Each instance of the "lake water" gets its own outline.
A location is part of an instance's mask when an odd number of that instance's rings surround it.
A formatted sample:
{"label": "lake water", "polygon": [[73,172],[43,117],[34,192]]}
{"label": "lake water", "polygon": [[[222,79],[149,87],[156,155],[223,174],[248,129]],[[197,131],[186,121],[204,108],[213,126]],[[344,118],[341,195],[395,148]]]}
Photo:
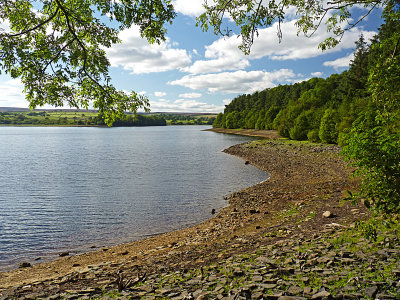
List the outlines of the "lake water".
{"label": "lake water", "polygon": [[204,126],[170,126],[164,127],[87,128],[49,127],[0,127],[0,270],[15,268],[20,261],[31,261],[38,256],[44,260],[56,257],[60,251],[80,252],[89,251],[90,245],[103,246],[132,241],[148,236],[189,226],[210,218],[212,208],[219,209],[228,204],[222,197],[268,178],[266,173],[244,163],[241,159],[220,152],[226,147],[252,139],[246,137],[203,131]]}

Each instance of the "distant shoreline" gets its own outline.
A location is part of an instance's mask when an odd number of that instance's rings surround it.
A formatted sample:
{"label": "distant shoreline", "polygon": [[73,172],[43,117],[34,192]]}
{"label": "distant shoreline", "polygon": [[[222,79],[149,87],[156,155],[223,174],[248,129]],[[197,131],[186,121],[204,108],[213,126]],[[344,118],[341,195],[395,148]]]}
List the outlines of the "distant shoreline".
{"label": "distant shoreline", "polygon": [[266,139],[276,139],[281,138],[276,130],[266,130],[246,129],[235,129],[215,128],[210,128],[212,129],[207,129],[204,131],[210,131],[220,133],[231,134],[255,137]]}

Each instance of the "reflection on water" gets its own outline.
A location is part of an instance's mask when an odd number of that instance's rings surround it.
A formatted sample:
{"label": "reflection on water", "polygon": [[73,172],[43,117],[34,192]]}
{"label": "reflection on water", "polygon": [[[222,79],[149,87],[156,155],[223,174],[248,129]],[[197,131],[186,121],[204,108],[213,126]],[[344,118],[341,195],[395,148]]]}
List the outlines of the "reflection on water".
{"label": "reflection on water", "polygon": [[32,127],[0,127],[0,270],[23,260],[51,256],[64,249],[80,252],[87,251],[90,244],[100,246],[126,242],[154,234],[184,227],[203,221],[211,216],[211,209],[226,206],[223,196],[266,179],[265,173],[251,166],[245,166],[241,159],[222,153],[221,150],[235,144],[247,141],[251,138],[202,131],[203,126],[171,126],[167,127],[96,128]]}

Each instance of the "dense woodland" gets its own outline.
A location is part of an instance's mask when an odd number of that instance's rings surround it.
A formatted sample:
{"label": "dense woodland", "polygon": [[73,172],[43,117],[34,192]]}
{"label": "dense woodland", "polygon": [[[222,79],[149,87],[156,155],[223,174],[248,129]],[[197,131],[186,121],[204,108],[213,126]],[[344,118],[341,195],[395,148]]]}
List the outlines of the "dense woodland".
{"label": "dense woodland", "polygon": [[355,57],[351,64],[350,69],[340,74],[334,74],[327,78],[315,78],[291,85],[282,85],[251,94],[237,96],[225,109],[223,114],[219,114],[213,125],[214,127],[258,129],[277,129],[281,135],[295,140],[309,140],[314,142],[337,143],[342,145],[345,141],[345,134],[349,132],[353,122],[362,114],[374,111],[373,104],[370,100],[371,94],[367,86],[369,64],[373,64],[374,53],[361,35],[356,45]]}
{"label": "dense woodland", "polygon": [[[372,91],[370,82],[372,73],[381,60],[391,59],[392,55],[399,55],[399,45],[382,53],[382,43],[394,33],[400,32],[399,22],[391,20],[382,25],[377,36],[369,44],[361,35],[355,46],[355,58],[351,61],[349,70],[339,74],[334,74],[327,78],[315,78],[291,85],[282,85],[251,94],[237,96],[225,109],[224,114],[220,113],[212,126],[221,128],[272,129],[277,129],[282,136],[295,140],[309,140],[313,142],[335,143],[346,145],[346,138],[356,120],[362,118],[375,118],[378,103],[372,99]],[[395,127],[400,128],[396,122]],[[398,90],[393,92],[398,94]]]}

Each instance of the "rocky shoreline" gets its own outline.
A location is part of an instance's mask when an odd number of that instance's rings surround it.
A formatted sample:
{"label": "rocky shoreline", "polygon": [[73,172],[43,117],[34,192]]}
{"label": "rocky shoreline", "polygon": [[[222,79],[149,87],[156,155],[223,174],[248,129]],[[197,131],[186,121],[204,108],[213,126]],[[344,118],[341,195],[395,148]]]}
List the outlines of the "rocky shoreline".
{"label": "rocky shoreline", "polygon": [[356,220],[367,218],[368,214],[362,206],[353,206],[343,200],[346,190],[356,189],[358,182],[350,178],[351,172],[338,154],[339,148],[335,146],[310,144],[281,140],[260,140],[227,148],[226,153],[242,157],[245,161],[270,173],[271,179],[232,194],[229,199],[230,205],[219,212],[216,217],[193,227],[153,237],[142,241],[106,248],[80,255],[63,257],[53,262],[39,264],[0,274],[0,299],[17,298],[34,299],[38,298],[59,299],[123,298],[141,299],[322,299],[326,298],[345,299],[377,298],[382,299],[398,299],[400,242],[397,231],[385,233],[385,238],[374,243],[357,236],[351,229]]}

